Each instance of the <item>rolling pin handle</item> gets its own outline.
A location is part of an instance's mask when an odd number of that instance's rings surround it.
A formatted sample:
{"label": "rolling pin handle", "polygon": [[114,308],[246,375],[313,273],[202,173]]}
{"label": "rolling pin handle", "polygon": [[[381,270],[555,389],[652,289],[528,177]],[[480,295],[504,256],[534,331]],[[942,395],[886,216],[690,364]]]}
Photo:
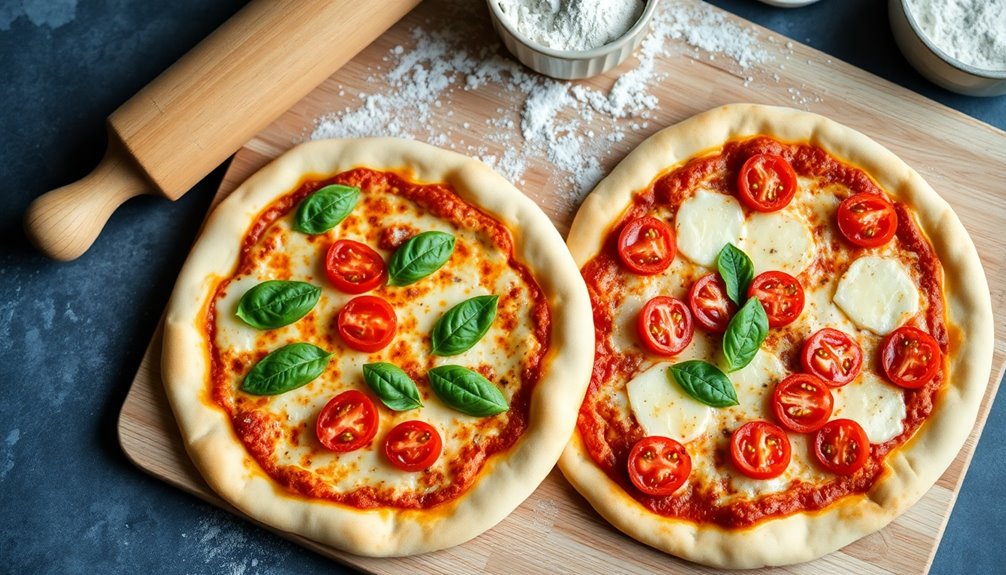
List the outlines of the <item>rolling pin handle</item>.
{"label": "rolling pin handle", "polygon": [[128,155],[120,143],[113,137],[102,160],[92,172],[80,180],[48,192],[37,198],[31,203],[25,215],[24,226],[27,237],[37,248],[50,258],[62,261],[68,261],[78,258],[91,246],[113,212],[128,199],[139,195],[156,192],[156,188],[139,167]]}

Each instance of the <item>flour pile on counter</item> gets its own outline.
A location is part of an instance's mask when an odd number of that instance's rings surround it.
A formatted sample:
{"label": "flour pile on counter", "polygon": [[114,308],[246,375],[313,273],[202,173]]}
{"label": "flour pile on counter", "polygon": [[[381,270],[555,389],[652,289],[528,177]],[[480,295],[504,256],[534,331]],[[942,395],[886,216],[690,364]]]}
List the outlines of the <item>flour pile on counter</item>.
{"label": "flour pile on counter", "polygon": [[[368,79],[368,92],[358,94],[361,105],[342,109],[318,120],[310,139],[380,136],[408,137],[478,157],[520,187],[528,169],[545,169],[549,186],[560,191],[565,204],[555,208],[570,214],[611,165],[648,134],[663,126],[651,125],[660,102],[648,87],[669,80],[655,70],[655,58],[689,56],[696,59],[726,57],[742,70],[767,58],[757,47],[755,33],[726,21],[720,13],[704,3],[685,0],[663,1],[651,23],[651,31],[637,52],[638,64],[621,75],[606,91],[586,82],[564,83],[530,72],[502,51],[489,24],[484,5],[463,0],[444,2],[445,17],[429,24],[430,30],[418,27],[411,30],[412,47],[395,46]],[[463,116],[454,110],[454,100],[469,97],[477,90],[492,95],[479,105],[489,119]],[[624,142],[631,130],[639,135]],[[339,95],[347,99],[353,97],[344,90]]]}
{"label": "flour pile on counter", "polygon": [[602,46],[624,35],[642,15],[644,2],[640,0],[495,0],[513,28],[521,35],[546,47],[558,50],[588,50]]}
{"label": "flour pile on counter", "polygon": [[926,36],[931,42],[954,58],[966,64],[989,70],[1006,70],[1006,0],[908,0],[908,6]]}

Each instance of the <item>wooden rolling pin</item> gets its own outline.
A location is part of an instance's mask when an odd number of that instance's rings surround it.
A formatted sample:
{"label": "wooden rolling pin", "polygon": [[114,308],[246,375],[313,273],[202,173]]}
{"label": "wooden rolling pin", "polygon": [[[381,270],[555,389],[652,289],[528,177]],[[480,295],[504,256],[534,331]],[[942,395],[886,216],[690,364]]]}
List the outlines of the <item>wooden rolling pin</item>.
{"label": "wooden rolling pin", "polygon": [[254,0],[108,117],[109,144],[105,156],[93,172],[81,180],[42,195],[29,206],[24,220],[27,237],[47,256],[60,260],[74,260],[89,248],[114,210],[129,198],[145,193],[159,193],[174,201],[224,161],[242,145],[307,94],[419,4],[419,0],[259,0]]}

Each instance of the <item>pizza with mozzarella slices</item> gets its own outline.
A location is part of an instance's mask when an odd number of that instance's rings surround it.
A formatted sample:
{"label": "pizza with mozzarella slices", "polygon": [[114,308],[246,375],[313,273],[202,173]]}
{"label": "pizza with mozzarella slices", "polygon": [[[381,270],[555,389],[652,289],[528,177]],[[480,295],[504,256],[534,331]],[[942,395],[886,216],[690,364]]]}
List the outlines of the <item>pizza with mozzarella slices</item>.
{"label": "pizza with mozzarella slices", "polygon": [[587,285],[593,307],[595,354],[593,373],[572,440],[559,462],[564,475],[611,524],[642,542],[685,559],[714,566],[743,568],[794,563],[819,557],[881,528],[919,499],[943,473],[971,432],[989,377],[993,342],[991,302],[983,270],[970,238],[951,208],[905,163],[866,136],[820,116],[796,110],[753,105],[731,105],[706,112],[660,132],[641,144],[588,196],[576,216],[567,243]]}
{"label": "pizza with mozzarella slices", "polygon": [[212,213],[181,272],[166,315],[162,369],[166,390],[190,457],[210,486],[227,501],[259,522],[356,554],[379,556],[415,554],[459,544],[492,527],[522,502],[550,472],[570,436],[589,377],[593,347],[588,294],[561,237],[537,205],[480,162],[420,143],[392,139],[313,142],[296,147],[252,176]]}

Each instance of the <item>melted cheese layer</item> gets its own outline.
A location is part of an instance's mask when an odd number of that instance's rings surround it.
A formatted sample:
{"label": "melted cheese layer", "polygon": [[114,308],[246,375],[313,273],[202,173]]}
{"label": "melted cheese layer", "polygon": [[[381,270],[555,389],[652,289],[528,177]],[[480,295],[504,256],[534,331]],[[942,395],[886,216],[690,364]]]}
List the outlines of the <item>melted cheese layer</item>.
{"label": "melted cheese layer", "polygon": [[[520,389],[528,359],[540,349],[531,308],[535,298],[521,273],[509,265],[508,256],[483,235],[430,214],[411,201],[388,193],[369,193],[364,189],[359,205],[337,228],[324,234],[311,236],[293,230],[293,212],[282,217],[264,232],[249,257],[252,265],[231,280],[215,301],[215,344],[226,372],[227,404],[240,420],[242,413],[252,414],[280,431],[268,445],[268,457],[275,467],[307,472],[333,493],[348,493],[365,485],[376,485],[393,498],[425,493],[451,485],[462,452],[498,435],[508,422],[509,412],[488,418],[471,417],[453,410],[432,393],[424,374],[437,365],[458,364],[481,373],[500,389],[509,403]],[[411,230],[412,234],[433,229],[450,233],[456,237],[455,252],[443,267],[410,287],[381,286],[367,293],[384,298],[395,310],[399,327],[390,346],[373,353],[358,352],[345,345],[335,329],[338,312],[354,296],[337,291],[325,278],[324,253],[335,239],[354,239],[375,248],[387,262],[392,251],[379,248],[381,233],[389,228]],[[307,341],[335,354],[322,376],[304,386],[275,396],[258,397],[245,394],[238,389],[247,371],[266,353],[294,341]],[[253,286],[270,278],[306,281],[322,288],[322,296],[311,312],[296,323],[277,329],[259,331],[234,316],[240,297]],[[318,413],[331,398],[348,389],[360,389],[373,399],[379,415],[377,436],[369,445],[350,453],[333,453],[324,448],[314,435]],[[500,295],[497,316],[487,334],[469,350],[449,358],[431,355],[430,334],[435,323],[445,311],[468,298],[489,294]],[[443,440],[443,453],[428,471],[411,473],[396,469],[383,454],[382,442],[388,431],[398,424],[415,418],[435,426]],[[396,364],[410,374],[419,386],[423,407],[402,413],[387,409],[367,387],[362,375],[363,364],[382,361]]]}

